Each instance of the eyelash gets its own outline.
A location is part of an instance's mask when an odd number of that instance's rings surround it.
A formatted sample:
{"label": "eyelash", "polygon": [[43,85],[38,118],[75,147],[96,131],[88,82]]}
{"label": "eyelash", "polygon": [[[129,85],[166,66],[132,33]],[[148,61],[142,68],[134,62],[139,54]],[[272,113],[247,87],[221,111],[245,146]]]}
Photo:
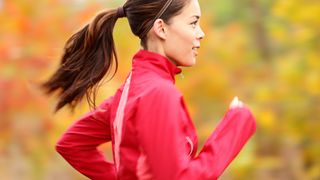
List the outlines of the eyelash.
{"label": "eyelash", "polygon": [[197,23],[197,21],[194,22],[190,24],[193,25],[191,26],[195,27]]}

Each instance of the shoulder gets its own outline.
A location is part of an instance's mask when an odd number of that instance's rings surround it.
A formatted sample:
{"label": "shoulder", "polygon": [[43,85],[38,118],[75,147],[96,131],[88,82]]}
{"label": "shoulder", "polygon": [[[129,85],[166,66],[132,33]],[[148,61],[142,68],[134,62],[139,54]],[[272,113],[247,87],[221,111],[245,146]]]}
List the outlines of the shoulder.
{"label": "shoulder", "polygon": [[165,80],[159,80],[147,83],[146,83],[144,88],[140,90],[139,97],[139,101],[144,104],[145,103],[149,104],[158,105],[164,103],[164,104],[171,103],[175,103],[173,104],[179,103],[182,96],[182,95],[172,82]]}
{"label": "shoulder", "polygon": [[149,94],[159,98],[175,98],[179,99],[182,95],[181,94],[174,84],[170,81],[164,80],[157,81],[159,82],[154,83],[150,90]]}

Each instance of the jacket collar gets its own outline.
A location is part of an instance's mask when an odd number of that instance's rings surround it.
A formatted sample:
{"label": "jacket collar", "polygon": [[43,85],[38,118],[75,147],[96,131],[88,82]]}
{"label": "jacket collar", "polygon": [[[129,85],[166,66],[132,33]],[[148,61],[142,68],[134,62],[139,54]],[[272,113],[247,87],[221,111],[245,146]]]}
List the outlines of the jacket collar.
{"label": "jacket collar", "polygon": [[133,67],[140,66],[151,70],[161,75],[162,77],[170,79],[174,82],[175,82],[175,75],[181,73],[182,70],[179,68],[174,64],[166,57],[160,54],[146,50],[141,49],[134,55],[133,60]]}

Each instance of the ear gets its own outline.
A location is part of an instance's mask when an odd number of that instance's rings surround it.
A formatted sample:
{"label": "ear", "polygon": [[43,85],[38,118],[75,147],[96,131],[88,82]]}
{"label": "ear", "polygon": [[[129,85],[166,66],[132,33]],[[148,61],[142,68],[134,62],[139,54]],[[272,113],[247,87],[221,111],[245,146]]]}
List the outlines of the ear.
{"label": "ear", "polygon": [[157,19],[154,23],[152,29],[153,31],[156,36],[162,39],[166,39],[167,37],[167,28],[165,22],[161,19]]}

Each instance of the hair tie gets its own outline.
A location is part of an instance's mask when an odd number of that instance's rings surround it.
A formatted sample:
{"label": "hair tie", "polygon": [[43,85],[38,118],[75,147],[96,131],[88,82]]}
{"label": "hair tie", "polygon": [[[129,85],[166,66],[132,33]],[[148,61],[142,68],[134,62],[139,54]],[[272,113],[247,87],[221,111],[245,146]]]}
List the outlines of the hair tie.
{"label": "hair tie", "polygon": [[120,6],[117,10],[117,17],[119,18],[126,17],[125,11],[123,5],[121,8]]}

